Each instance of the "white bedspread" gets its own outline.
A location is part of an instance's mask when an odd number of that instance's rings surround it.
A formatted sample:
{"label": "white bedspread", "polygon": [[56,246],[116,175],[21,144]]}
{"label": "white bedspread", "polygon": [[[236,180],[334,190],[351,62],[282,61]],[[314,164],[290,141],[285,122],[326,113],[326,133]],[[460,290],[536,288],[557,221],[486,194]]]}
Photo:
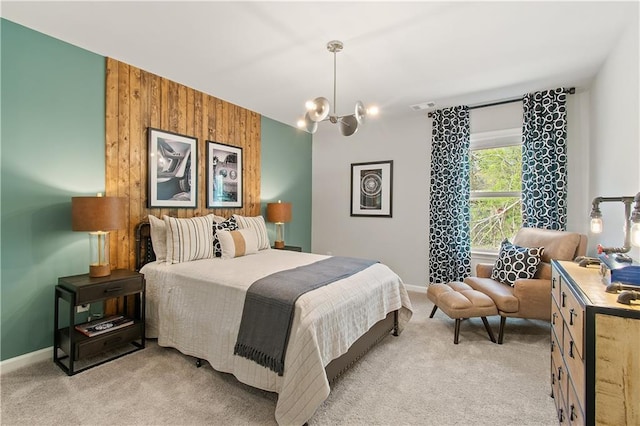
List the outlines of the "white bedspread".
{"label": "white bedspread", "polygon": [[350,277],[304,294],[296,303],[293,325],[285,358],[285,367],[283,376],[233,353],[243,309],[246,290],[255,281],[278,270],[289,269],[323,259],[327,256],[281,250],[267,249],[252,255],[231,259],[209,259],[171,265],[153,262],[141,268],[146,280],[146,336],[157,339],[159,345],[173,347],[185,354],[207,360],[215,370],[233,374],[238,380],[251,386],[279,393],[275,415],[278,424],[303,425],[329,394],[330,389],[324,368],[330,361],[345,353],[351,344],[390,312],[399,309],[399,326],[401,330],[412,315],[410,300],[401,279],[384,264],[376,264]]}

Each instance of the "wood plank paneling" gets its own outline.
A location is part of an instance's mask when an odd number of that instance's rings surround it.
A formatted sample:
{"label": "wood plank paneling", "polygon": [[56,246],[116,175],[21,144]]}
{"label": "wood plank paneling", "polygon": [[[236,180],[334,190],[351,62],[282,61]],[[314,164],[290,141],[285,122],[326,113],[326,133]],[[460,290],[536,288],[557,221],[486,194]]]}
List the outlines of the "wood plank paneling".
{"label": "wood plank paneling", "polygon": [[619,317],[602,314],[598,314],[595,321],[596,339],[595,360],[597,375],[595,380],[596,394],[596,424],[604,426],[627,425],[640,425],[640,380],[638,380],[640,369],[640,321],[636,319]]}
{"label": "wood plank paneling", "polygon": [[[106,76],[105,140],[106,152],[106,195],[126,197],[129,201],[128,211],[129,223],[127,229],[112,233],[111,260],[112,268],[134,268],[135,250],[135,226],[150,214],[160,217],[164,214],[179,217],[201,216],[211,213],[227,217],[233,214],[255,216],[260,214],[260,115],[193,89],[107,57]],[[148,186],[148,127],[175,132],[197,138],[197,207],[190,209],[174,208],[170,209],[148,208],[147,198]],[[243,148],[243,207],[236,209],[206,209],[206,144],[207,140],[223,143]]]}

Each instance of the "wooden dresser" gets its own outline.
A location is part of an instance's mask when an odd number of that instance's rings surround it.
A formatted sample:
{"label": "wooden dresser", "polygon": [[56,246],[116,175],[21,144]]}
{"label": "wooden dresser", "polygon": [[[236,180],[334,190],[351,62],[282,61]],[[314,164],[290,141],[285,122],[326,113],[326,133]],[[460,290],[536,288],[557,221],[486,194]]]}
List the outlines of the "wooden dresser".
{"label": "wooden dresser", "polygon": [[607,293],[598,268],[591,267],[583,268],[572,262],[552,261],[552,296],[551,369],[552,394],[557,409],[558,419],[561,424],[612,425],[640,425],[640,302],[634,300],[630,306],[616,302],[617,295]]}

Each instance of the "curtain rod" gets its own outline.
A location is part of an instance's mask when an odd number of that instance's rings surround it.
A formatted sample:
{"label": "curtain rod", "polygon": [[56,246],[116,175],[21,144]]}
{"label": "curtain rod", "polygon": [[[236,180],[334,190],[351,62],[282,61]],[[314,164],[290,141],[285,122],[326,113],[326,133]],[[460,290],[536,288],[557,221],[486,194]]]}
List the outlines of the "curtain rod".
{"label": "curtain rod", "polygon": [[[484,104],[480,104],[468,107],[469,110],[482,108],[494,106],[511,103],[515,102],[519,102],[523,100],[523,97],[519,97],[514,99],[499,101]],[[571,94],[575,94],[575,87],[573,87],[564,90],[564,93]],[[433,115],[433,112],[430,112],[427,114],[430,119]]]}

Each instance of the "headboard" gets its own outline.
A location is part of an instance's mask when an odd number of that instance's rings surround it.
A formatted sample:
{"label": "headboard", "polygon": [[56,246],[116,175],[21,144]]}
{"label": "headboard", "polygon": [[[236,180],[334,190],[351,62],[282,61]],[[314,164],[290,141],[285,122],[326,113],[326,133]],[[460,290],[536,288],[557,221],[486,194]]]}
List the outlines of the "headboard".
{"label": "headboard", "polygon": [[150,224],[149,222],[142,222],[135,226],[136,247],[135,260],[135,270],[138,271],[147,263],[154,261],[156,259],[152,244]]}

